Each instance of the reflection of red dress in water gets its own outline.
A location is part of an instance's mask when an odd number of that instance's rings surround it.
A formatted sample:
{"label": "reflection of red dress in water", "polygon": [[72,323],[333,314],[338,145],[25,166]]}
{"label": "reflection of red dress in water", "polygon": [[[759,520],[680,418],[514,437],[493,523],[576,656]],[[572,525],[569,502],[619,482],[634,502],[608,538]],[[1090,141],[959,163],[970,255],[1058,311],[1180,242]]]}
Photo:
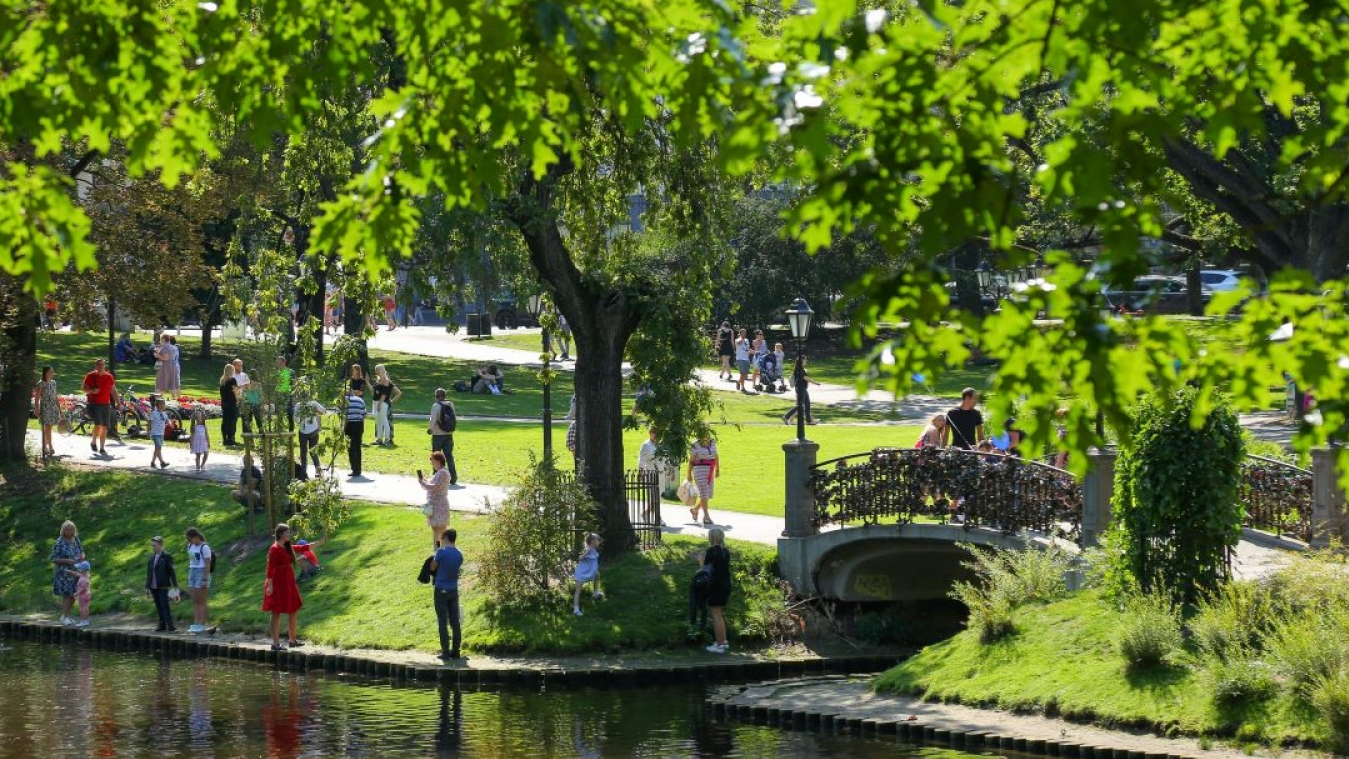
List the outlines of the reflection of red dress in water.
{"label": "reflection of red dress in water", "polygon": [[266,576],[270,583],[272,593],[264,593],[262,611],[289,614],[296,612],[303,605],[293,571],[293,553],[288,545],[274,543],[268,550]]}

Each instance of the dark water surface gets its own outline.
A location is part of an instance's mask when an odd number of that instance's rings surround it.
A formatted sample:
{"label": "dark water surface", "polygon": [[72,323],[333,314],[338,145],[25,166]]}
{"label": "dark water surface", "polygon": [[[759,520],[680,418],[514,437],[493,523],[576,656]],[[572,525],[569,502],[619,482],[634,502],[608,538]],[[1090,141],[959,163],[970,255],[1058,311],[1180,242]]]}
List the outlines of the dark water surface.
{"label": "dark water surface", "polygon": [[447,756],[480,757],[813,757],[863,759],[882,757],[966,757],[953,752],[914,748],[888,741],[797,733],[776,728],[714,723],[703,710],[703,686],[662,686],[658,688],[539,692],[506,689],[475,691],[381,684],[321,675],[278,672],[264,667],[204,660],[177,660],[0,639],[0,757],[318,757],[341,756],[380,757]]}

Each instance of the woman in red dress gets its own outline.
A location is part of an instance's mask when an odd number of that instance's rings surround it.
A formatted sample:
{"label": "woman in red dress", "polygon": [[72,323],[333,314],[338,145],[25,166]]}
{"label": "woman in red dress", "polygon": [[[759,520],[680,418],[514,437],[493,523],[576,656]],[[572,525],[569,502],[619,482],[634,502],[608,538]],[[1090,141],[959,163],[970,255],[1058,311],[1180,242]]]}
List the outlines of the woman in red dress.
{"label": "woman in red dress", "polygon": [[302,604],[293,569],[295,557],[289,538],[290,530],[286,524],[278,524],[275,531],[275,543],[268,549],[266,577],[262,610],[271,613],[270,633],[273,641],[272,650],[278,651],[287,649],[280,643],[280,615],[288,615],[288,640],[290,649],[303,645],[297,638],[297,614]]}

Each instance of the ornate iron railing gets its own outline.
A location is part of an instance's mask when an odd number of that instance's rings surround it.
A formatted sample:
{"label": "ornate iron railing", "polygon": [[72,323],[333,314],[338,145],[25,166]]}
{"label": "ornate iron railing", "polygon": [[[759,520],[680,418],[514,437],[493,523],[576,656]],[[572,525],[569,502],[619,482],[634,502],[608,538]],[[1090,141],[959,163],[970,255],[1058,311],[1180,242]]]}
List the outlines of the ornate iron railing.
{"label": "ornate iron railing", "polygon": [[[662,546],[662,526],[660,512],[661,498],[658,472],[646,470],[627,470],[624,477],[625,496],[629,506],[629,518],[637,537],[639,550],[646,551]],[[590,526],[577,524],[574,530],[575,550],[580,551],[583,545],[583,538]],[[559,478],[567,482],[576,482],[576,475],[571,472],[559,472]]]}
{"label": "ornate iron railing", "polygon": [[1246,508],[1246,526],[1280,535],[1287,534],[1305,542],[1310,542],[1312,536],[1313,482],[1312,472],[1277,460],[1250,454],[1242,464],[1239,495]]}
{"label": "ornate iron railing", "polygon": [[1025,530],[1079,541],[1082,500],[1081,485],[1071,473],[1040,463],[1007,456],[937,448],[899,449],[882,448],[817,464],[812,474],[816,508],[815,525],[856,523],[875,524],[888,519],[904,525],[923,517],[961,524],[967,528],[988,527],[1010,535]]}

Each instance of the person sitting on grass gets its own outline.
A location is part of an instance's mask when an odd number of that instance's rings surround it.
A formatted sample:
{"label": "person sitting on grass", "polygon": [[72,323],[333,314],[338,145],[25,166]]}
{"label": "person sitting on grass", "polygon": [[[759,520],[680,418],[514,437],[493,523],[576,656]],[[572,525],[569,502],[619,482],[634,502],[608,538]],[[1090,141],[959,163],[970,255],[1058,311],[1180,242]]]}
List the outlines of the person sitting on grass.
{"label": "person sitting on grass", "polygon": [[253,462],[252,457],[246,456],[242,467],[238,488],[231,491],[232,498],[247,508],[251,507],[257,510],[261,510],[262,498],[261,489],[263,480],[261,471]]}
{"label": "person sitting on grass", "polygon": [[323,544],[328,539],[325,537],[313,542],[302,539],[295,542],[294,547],[294,552],[297,558],[297,564],[299,568],[299,574],[298,581],[305,581],[317,575],[322,569],[319,559],[313,549]]}
{"label": "person sitting on grass", "polygon": [[604,594],[599,589],[599,571],[598,566],[600,537],[594,533],[588,533],[585,538],[585,547],[580,555],[574,575],[575,582],[573,614],[578,617],[583,616],[580,606],[581,595],[585,583],[592,583],[593,588],[592,597],[596,600],[603,600]]}
{"label": "person sitting on grass", "polygon": [[498,395],[504,392],[504,377],[496,365],[492,364],[485,367],[480,367],[476,372],[472,388],[473,394],[489,394]]}

